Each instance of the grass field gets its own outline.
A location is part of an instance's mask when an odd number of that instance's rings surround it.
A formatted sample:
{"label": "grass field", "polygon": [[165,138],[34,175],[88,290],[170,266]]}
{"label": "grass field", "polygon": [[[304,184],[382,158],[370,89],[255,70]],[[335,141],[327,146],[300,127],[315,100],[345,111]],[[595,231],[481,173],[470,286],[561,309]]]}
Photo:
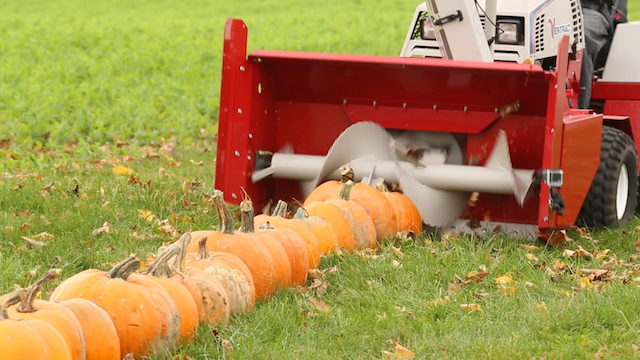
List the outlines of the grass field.
{"label": "grass field", "polygon": [[[61,267],[63,279],[90,267],[104,268],[133,252],[142,257],[175,238],[161,231],[155,220],[166,220],[179,232],[213,227],[218,223],[206,195],[213,187],[223,25],[227,17],[243,18],[250,28],[249,50],[260,48],[383,55],[398,55],[416,2],[404,0],[371,2],[330,0],[322,2],[284,1],[131,1],[89,2],[77,0],[0,1],[0,291],[7,292],[15,283],[27,286],[50,267]],[[583,248],[591,255],[567,257],[560,248],[529,249],[530,244],[518,239],[454,237],[382,244],[379,252],[335,255],[323,259],[325,295],[310,287],[280,291],[272,301],[259,304],[254,311],[216,329],[222,338],[230,340],[234,351],[224,348],[208,326],[201,328],[196,342],[180,349],[179,354],[197,359],[230,357],[240,359],[364,359],[385,357],[382,351],[395,352],[388,340],[394,339],[421,358],[466,359],[496,358],[505,359],[629,358],[640,355],[640,315],[635,309],[640,300],[637,239],[640,235],[640,220],[626,228],[585,234],[570,232],[569,250]],[[480,282],[464,282],[471,271],[490,273]],[[630,1],[630,17],[640,19],[640,0]],[[607,274],[590,279],[581,269],[607,269]],[[133,169],[133,176],[114,174],[116,164]],[[504,289],[495,282],[508,272],[513,279]],[[309,297],[320,298],[328,307],[320,309],[309,302]],[[140,217],[140,210],[150,210],[156,218],[152,222]],[[477,303],[481,310],[467,311],[460,306]],[[109,233],[92,234],[107,221]],[[24,236],[47,244],[42,246],[26,243]]]}

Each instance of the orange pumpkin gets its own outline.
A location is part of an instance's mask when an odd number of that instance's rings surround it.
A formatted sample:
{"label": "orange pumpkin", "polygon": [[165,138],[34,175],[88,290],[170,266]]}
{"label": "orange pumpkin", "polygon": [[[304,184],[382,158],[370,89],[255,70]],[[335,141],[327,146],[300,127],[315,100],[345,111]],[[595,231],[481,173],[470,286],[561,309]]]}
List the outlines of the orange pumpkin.
{"label": "orange pumpkin", "polygon": [[285,217],[287,204],[283,201],[279,201],[272,215],[258,215],[255,219],[255,225],[259,227],[263,225],[268,224],[276,228],[285,228],[295,231],[301,238],[306,245],[309,262],[309,269],[315,269],[318,267],[322,253],[322,247],[318,238],[318,236],[331,236],[331,234],[325,235],[317,234],[314,232],[315,228],[311,228],[309,224],[305,222],[301,222],[297,220],[289,219]]}
{"label": "orange pumpkin", "polygon": [[[336,243],[334,243],[333,248],[340,247],[350,250],[355,249],[355,241],[353,235],[353,231],[349,222],[344,215],[342,210],[337,206],[328,202],[320,202],[316,201],[308,204],[303,208],[299,209],[294,218],[306,217],[305,211],[309,214],[308,221],[316,223],[312,226],[318,227],[318,232],[323,233],[332,233],[336,235]],[[326,249],[327,253],[333,250],[330,246]],[[319,219],[324,220],[324,224],[321,222],[313,219]],[[331,231],[325,228],[328,226],[331,228]]]}
{"label": "orange pumpkin", "polygon": [[23,319],[28,320],[35,319],[44,321],[56,328],[64,338],[69,347],[71,353],[72,359],[86,359],[86,344],[84,338],[84,331],[81,324],[76,317],[73,312],[64,306],[51,301],[39,300],[35,298],[37,294],[41,289],[44,284],[60,275],[61,269],[51,269],[34,283],[28,290],[27,296],[18,304],[8,308],[8,313],[9,317],[15,320]]}
{"label": "orange pumpkin", "polygon": [[86,347],[86,360],[117,360],[121,359],[120,343],[116,329],[108,314],[102,309],[92,302],[88,300],[80,298],[64,300],[60,304],[72,311],[80,323],[84,331]]}
{"label": "orange pumpkin", "polygon": [[54,291],[51,296],[51,300],[60,302],[73,298],[83,298],[91,301],[107,312],[114,324],[120,340],[121,352],[121,358],[130,352],[139,358],[153,353],[159,355],[167,351],[172,352],[177,344],[180,333],[180,318],[175,304],[169,295],[161,287],[149,280],[143,279],[129,282],[128,277],[140,267],[140,260],[132,256],[115,265],[110,271],[106,272],[95,269],[89,269],[81,272],[63,281]]}
{"label": "orange pumpkin", "polygon": [[[235,231],[234,226],[233,219],[226,204],[223,199],[223,193],[218,190],[214,190],[212,197],[213,202],[219,217],[221,231],[214,231],[206,233],[207,239],[207,246],[210,251],[226,252],[234,255],[241,259],[249,269],[253,278],[255,287],[255,295],[257,299],[267,299],[272,295],[276,288],[278,279],[274,263],[269,251],[261,242],[255,241],[250,238],[245,234]],[[188,248],[188,253],[194,253],[198,251],[198,233],[194,232],[191,242]]]}
{"label": "orange pumpkin", "polygon": [[249,311],[254,308],[255,298],[255,287],[251,273],[246,265],[236,256],[228,253],[220,252],[209,252],[207,245],[207,236],[203,236],[198,243],[199,247],[197,253],[187,253],[185,259],[186,267],[189,271],[196,270],[203,271],[213,277],[221,284],[229,298],[231,315],[240,314]]}
{"label": "orange pumpkin", "polygon": [[291,264],[286,251],[280,242],[272,236],[271,232],[255,232],[254,223],[254,210],[252,201],[247,198],[241,202],[240,209],[242,214],[241,225],[239,232],[243,233],[251,241],[261,242],[267,249],[273,261],[277,276],[277,285],[281,288],[287,288],[292,286],[291,273]]}
{"label": "orange pumpkin", "polygon": [[338,198],[331,198],[326,200],[325,202],[335,205],[342,210],[344,216],[348,221],[350,223],[354,239],[354,244],[356,249],[372,248],[376,248],[376,232],[374,223],[367,213],[364,208],[357,203],[350,200],[350,192],[354,184],[351,180],[350,180],[345,183],[341,192]]}
{"label": "orange pumpkin", "polygon": [[36,319],[24,320],[26,319],[14,320],[9,318],[7,312],[7,308],[22,301],[26,296],[26,290],[22,289],[18,289],[13,292],[0,297],[0,350],[4,359],[57,360],[72,360],[71,351],[65,337],[53,326],[44,321]]}
{"label": "orange pumpkin", "polygon": [[135,283],[139,279],[146,279],[155,283],[167,292],[174,302],[180,316],[180,343],[189,340],[195,339],[195,333],[197,329],[199,321],[199,317],[198,308],[195,300],[185,286],[172,279],[173,273],[169,268],[167,264],[170,258],[178,254],[181,250],[179,241],[175,243],[163,250],[159,250],[156,258],[144,274],[132,273],[128,280]]}
{"label": "orange pumpkin", "polygon": [[410,231],[416,234],[423,232],[423,225],[420,213],[415,205],[410,198],[400,192],[391,192],[384,183],[380,183],[376,187],[389,201],[392,205],[395,212],[397,223],[397,229],[399,232],[406,231]]}
{"label": "orange pumpkin", "polygon": [[285,228],[276,228],[267,223],[259,226],[257,232],[269,234],[279,242],[285,250],[290,263],[291,273],[291,282],[293,286],[300,285],[304,285],[307,279],[309,268],[309,256],[306,244],[300,236],[295,231]]}
{"label": "orange pumpkin", "polygon": [[[191,241],[190,233],[186,233],[177,241],[180,250],[174,261],[175,270],[171,279],[186,286],[196,301],[201,307],[203,312],[200,317],[201,321],[205,321],[211,324],[227,324],[231,315],[232,302],[224,286],[215,278],[201,276],[200,272],[187,268],[186,263],[187,255],[186,250]],[[225,255],[234,256],[229,254]]]}
{"label": "orange pumpkin", "polygon": [[[374,223],[377,239],[383,239],[397,234],[397,222],[393,207],[389,200],[372,186],[362,183],[358,183],[354,185],[350,195],[350,200],[362,206]],[[338,198],[344,184],[349,180],[353,180],[353,171],[348,164],[341,168],[343,178],[341,182],[333,181],[328,181],[315,188],[303,203],[305,207],[309,204],[315,201],[324,201],[331,198]]]}

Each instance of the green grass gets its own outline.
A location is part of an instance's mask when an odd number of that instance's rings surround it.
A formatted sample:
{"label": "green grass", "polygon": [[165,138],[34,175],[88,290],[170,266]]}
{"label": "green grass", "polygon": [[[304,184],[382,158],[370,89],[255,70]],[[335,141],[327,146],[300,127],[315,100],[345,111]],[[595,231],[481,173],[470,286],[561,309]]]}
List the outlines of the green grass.
{"label": "green grass", "polygon": [[[126,1],[94,2],[63,0],[49,1],[0,1],[0,139],[10,140],[0,144],[0,292],[6,292],[15,284],[28,285],[52,266],[63,269],[61,280],[90,267],[104,268],[133,252],[142,257],[175,238],[161,234],[156,223],[138,217],[139,209],[152,211],[158,219],[167,219],[180,232],[214,227],[218,222],[204,194],[213,189],[215,137],[219,95],[223,25],[227,17],[243,18],[250,28],[249,51],[257,48],[387,55],[398,55],[416,1],[345,2],[334,0],[321,2],[285,1]],[[580,245],[588,251],[612,249],[603,259],[563,258],[561,249],[548,248],[532,251],[540,260],[528,260],[519,239],[490,238],[481,240],[467,237],[398,243],[405,255],[401,258],[385,243],[378,254],[335,255],[323,259],[321,269],[337,268],[327,273],[326,312],[310,307],[307,296],[318,297],[313,289],[292,289],[279,292],[271,301],[258,304],[254,311],[216,329],[222,338],[230,340],[235,350],[231,354],[214,338],[210,325],[201,328],[196,342],[180,349],[178,353],[195,358],[314,359],[366,359],[383,357],[382,350],[394,351],[387,340],[393,339],[415,352],[418,358],[472,359],[591,358],[601,349],[606,357],[634,357],[633,343],[640,345],[638,260],[634,244],[640,233],[638,219],[628,228],[594,233],[591,240],[571,232],[570,250]],[[580,289],[578,269],[599,268],[616,256],[621,261],[614,270],[617,277],[626,273],[629,278],[595,282],[597,289]],[[490,274],[480,283],[465,285],[449,294],[450,285],[483,265]],[[514,296],[500,294],[494,280],[509,271],[517,282]],[[135,170],[133,183],[128,175],[115,175],[112,169],[128,155],[134,160],[123,164]],[[33,238],[42,231],[54,235],[43,248],[27,244],[22,236]],[[555,277],[544,272],[558,260],[565,261],[569,269]],[[630,1],[630,17],[640,19],[640,1]],[[94,236],[91,232],[109,221],[111,233]],[[459,306],[472,303],[480,304],[482,311],[467,312]],[[145,158],[147,147],[157,152],[160,158]],[[448,296],[450,300],[435,306],[426,304]],[[547,312],[539,311],[535,304],[544,302]],[[159,151],[174,144],[179,145],[172,151]]]}

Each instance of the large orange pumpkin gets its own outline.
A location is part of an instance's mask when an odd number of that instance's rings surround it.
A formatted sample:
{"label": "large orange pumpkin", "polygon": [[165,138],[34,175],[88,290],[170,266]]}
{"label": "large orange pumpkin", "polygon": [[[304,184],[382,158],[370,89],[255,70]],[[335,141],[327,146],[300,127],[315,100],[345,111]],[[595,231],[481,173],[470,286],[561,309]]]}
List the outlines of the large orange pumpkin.
{"label": "large orange pumpkin", "polygon": [[[350,200],[362,206],[365,210],[375,225],[376,235],[378,239],[383,239],[391,236],[395,236],[397,232],[397,228],[395,213],[392,205],[386,197],[373,187],[364,183],[358,183],[354,185],[350,195]],[[305,207],[309,204],[315,201],[324,201],[331,198],[339,198],[341,192],[344,184],[349,180],[353,180],[353,171],[348,164],[341,168],[343,178],[341,182],[335,181],[328,181],[315,188],[303,203]]]}
{"label": "large orange pumpkin", "polygon": [[86,347],[86,360],[117,360],[121,359],[120,343],[116,329],[108,314],[102,309],[92,302],[88,300],[80,298],[64,300],[60,304],[72,311],[80,323],[84,331]]}
{"label": "large orange pumpkin", "polygon": [[380,183],[376,187],[391,203],[395,212],[397,223],[397,229],[399,232],[406,231],[410,231],[416,234],[423,232],[423,225],[420,213],[415,205],[410,198],[400,192],[392,191],[394,192],[389,191],[387,187],[384,183]]}
{"label": "large orange pumpkin", "polygon": [[186,267],[189,271],[196,270],[203,271],[208,274],[219,282],[225,290],[229,298],[231,315],[240,314],[249,311],[254,308],[255,298],[255,287],[251,273],[245,263],[236,256],[229,253],[221,252],[209,252],[207,245],[207,236],[203,236],[198,242],[199,248],[197,253],[190,253],[186,254]]}
{"label": "large orange pumpkin", "polygon": [[240,209],[242,214],[240,232],[244,234],[249,240],[262,243],[267,249],[273,261],[277,276],[277,283],[279,288],[287,288],[292,286],[291,273],[291,264],[286,251],[280,242],[272,236],[271,232],[255,232],[254,215],[254,209],[252,201],[247,198],[241,202]]}
{"label": "large orange pumpkin", "polygon": [[132,256],[115,265],[110,271],[106,272],[95,269],[89,269],[81,272],[63,281],[54,291],[51,296],[51,300],[60,302],[73,298],[83,298],[93,302],[108,313],[116,328],[120,341],[122,358],[129,353],[133,353],[137,358],[153,353],[160,355],[167,351],[172,352],[178,342],[180,331],[180,318],[175,304],[169,295],[161,287],[149,280],[143,279],[129,282],[128,277],[140,267],[140,260]]}
{"label": "large orange pumpkin", "polygon": [[129,281],[134,282],[138,279],[147,279],[157,284],[168,293],[174,302],[178,310],[180,317],[180,343],[195,339],[195,333],[197,329],[199,321],[199,317],[198,308],[195,300],[186,287],[172,279],[173,273],[169,268],[167,263],[169,259],[178,254],[181,250],[179,242],[175,242],[170,246],[164,249],[159,250],[156,258],[144,274],[133,273],[129,277]]}
{"label": "large orange pumpkin", "polygon": [[0,297],[0,349],[3,359],[55,360],[72,360],[71,351],[67,342],[63,335],[53,326],[44,321],[36,319],[26,320],[25,319],[15,320],[9,318],[7,312],[7,308],[22,301],[26,296],[26,290],[22,289],[18,289],[13,292]]}
{"label": "large orange pumpkin", "polygon": [[[226,204],[223,199],[223,193],[218,190],[214,190],[212,197],[213,202],[219,217],[221,231],[213,231],[207,234],[207,246],[210,251],[215,251],[226,252],[234,255],[241,259],[249,269],[254,280],[256,299],[267,299],[272,295],[278,284],[278,279],[273,260],[269,251],[261,242],[253,240],[245,234],[235,231],[234,226],[233,219]],[[198,251],[198,233],[194,232],[191,242],[188,248],[188,253],[194,253]]]}
{"label": "large orange pumpkin", "polygon": [[55,327],[64,338],[68,345],[71,352],[72,359],[86,359],[86,344],[84,338],[84,331],[81,324],[73,312],[64,306],[51,301],[41,300],[37,300],[36,296],[40,291],[43,285],[49,281],[58,277],[61,273],[61,269],[51,269],[34,283],[28,290],[27,296],[18,304],[8,308],[8,313],[9,317],[15,320],[25,319],[28,320],[35,319],[44,321]]}

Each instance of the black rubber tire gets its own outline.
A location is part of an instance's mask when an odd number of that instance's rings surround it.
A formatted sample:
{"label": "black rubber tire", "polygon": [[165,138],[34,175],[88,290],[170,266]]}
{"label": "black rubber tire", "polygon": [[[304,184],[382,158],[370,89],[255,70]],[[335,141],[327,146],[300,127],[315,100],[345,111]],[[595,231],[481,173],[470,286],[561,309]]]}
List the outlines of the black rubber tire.
{"label": "black rubber tire", "polygon": [[[601,146],[601,160],[597,171],[578,217],[580,224],[597,228],[622,226],[630,223],[635,214],[638,197],[638,175],[637,171],[638,157],[634,142],[627,134],[620,130],[607,126],[603,126]],[[617,186],[622,164],[626,165],[629,184],[626,208],[622,217],[618,220],[617,211]]]}

